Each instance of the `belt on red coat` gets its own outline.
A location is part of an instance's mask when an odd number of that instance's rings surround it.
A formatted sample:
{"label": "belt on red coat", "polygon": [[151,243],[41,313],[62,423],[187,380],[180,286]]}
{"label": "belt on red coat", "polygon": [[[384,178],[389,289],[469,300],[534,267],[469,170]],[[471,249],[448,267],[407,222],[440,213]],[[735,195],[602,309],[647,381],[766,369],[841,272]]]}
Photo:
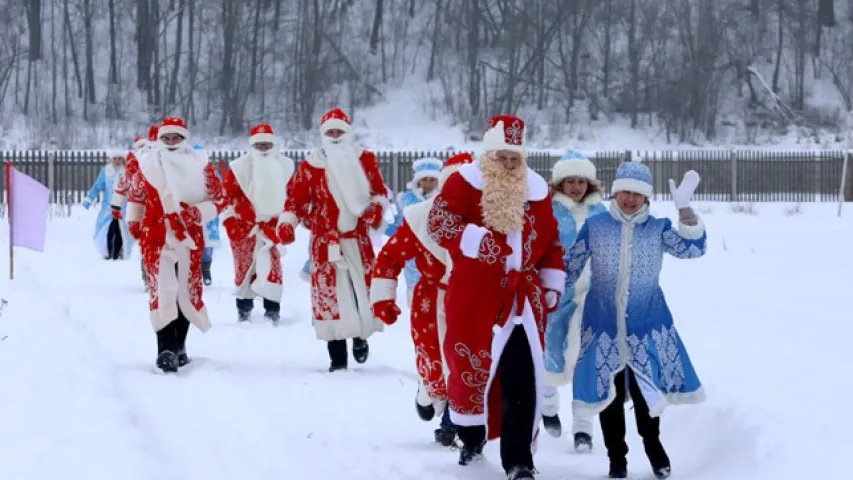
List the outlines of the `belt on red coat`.
{"label": "belt on red coat", "polygon": [[503,328],[507,321],[513,313],[518,316],[523,315],[525,301],[530,301],[532,306],[536,297],[540,290],[534,270],[529,268],[521,271],[510,271],[501,283],[505,287],[503,301],[501,311],[496,323],[497,326]]}

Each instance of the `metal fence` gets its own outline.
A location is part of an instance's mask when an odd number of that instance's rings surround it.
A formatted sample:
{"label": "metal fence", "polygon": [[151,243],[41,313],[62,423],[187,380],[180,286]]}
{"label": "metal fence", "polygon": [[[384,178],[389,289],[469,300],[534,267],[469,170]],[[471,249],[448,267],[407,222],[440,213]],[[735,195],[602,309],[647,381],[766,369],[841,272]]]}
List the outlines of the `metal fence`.
{"label": "metal fence", "polygon": [[[701,173],[702,180],[694,198],[699,201],[760,202],[807,202],[838,201],[843,165],[850,154],[843,150],[803,151],[690,150],[686,151],[605,151],[592,154],[590,158],[597,166],[599,178],[607,190],[613,179],[618,164],[636,156],[642,157],[654,174],[656,196],[664,200],[669,197],[668,178],[679,180],[685,171],[694,169]],[[17,169],[35,178],[50,188],[53,203],[70,204],[81,202],[106,162],[106,153],[97,151],[0,151],[0,161],[13,163]],[[385,182],[396,192],[403,191],[412,174],[412,162],[429,155],[445,160],[455,151],[379,151],[377,155]],[[529,166],[550,179],[550,170],[558,157],[549,153],[531,152],[528,157]],[[225,164],[246,152],[233,150],[209,152],[212,160]],[[853,158],[847,170],[845,199],[853,199]],[[5,169],[0,169],[0,201],[5,201]],[[307,155],[306,149],[283,152],[297,161]]]}

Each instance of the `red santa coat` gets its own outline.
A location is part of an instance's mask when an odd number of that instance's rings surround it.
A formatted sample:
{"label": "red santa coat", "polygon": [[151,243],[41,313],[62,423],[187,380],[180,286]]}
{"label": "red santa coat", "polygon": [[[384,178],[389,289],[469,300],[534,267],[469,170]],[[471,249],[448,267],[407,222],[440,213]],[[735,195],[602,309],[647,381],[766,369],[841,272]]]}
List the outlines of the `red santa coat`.
{"label": "red santa coat", "polygon": [[[429,215],[428,227],[432,238],[449,252],[453,265],[446,296],[447,331],[443,349],[449,366],[448,389],[451,421],[462,426],[486,425],[489,439],[499,438],[502,414],[498,365],[505,346],[516,325],[522,325],[527,336],[534,365],[534,375],[538,393],[534,421],[534,439],[538,433],[544,372],[543,350],[546,321],[544,294],[546,289],[563,292],[565,275],[557,223],[554,217],[547,182],[539,175],[528,169],[528,193],[523,230],[508,233],[505,237],[513,252],[504,263],[488,264],[478,259],[480,242],[486,233],[480,205],[484,181],[478,162],[460,167],[459,174],[451,176],[435,200]],[[522,312],[515,307],[518,299],[523,300]]]}
{"label": "red santa coat", "polygon": [[116,207],[121,207],[128,194],[129,189],[138,170],[138,161],[136,155],[133,153],[129,153],[126,159],[126,164],[124,173],[116,186],[111,197],[110,202],[111,206]]}
{"label": "red santa coat", "polygon": [[[179,175],[163,165],[159,156],[165,152],[157,149],[139,159],[137,173],[131,177],[128,192],[128,222],[141,222],[142,232],[139,241],[149,285],[149,305],[152,325],[157,332],[177,318],[178,306],[190,322],[203,331],[207,331],[211,326],[202,297],[201,261],[204,245],[204,225],[218,215],[225,206],[225,198],[221,183],[207,157],[191,149],[184,148],[178,150],[183,157],[180,162],[182,171]],[[165,218],[167,213],[179,211],[181,201],[198,207],[201,213],[201,224],[186,226],[188,241],[179,242]]]}
{"label": "red santa coat", "polygon": [[402,224],[381,250],[376,260],[371,287],[371,301],[396,300],[397,279],[408,261],[414,259],[421,276],[413,290],[410,318],[411,335],[415,346],[417,371],[423,388],[419,393],[424,392],[429,398],[418,398],[419,402],[425,406],[437,401],[447,401],[447,392],[445,379],[446,367],[441,346],[445,336],[446,328],[444,302],[446,285],[449,269],[447,252],[430,238],[427,229],[428,214],[432,205],[432,198],[405,209]]}
{"label": "red santa coat", "polygon": [[[294,226],[301,222],[311,231],[311,292],[314,329],[318,339],[327,341],[358,337],[366,338],[375,332],[384,330],[382,323],[373,317],[369,296],[370,274],[375,255],[369,234],[370,227],[360,218],[352,230],[341,232],[340,227],[341,205],[332,192],[326,169],[326,160],[322,150],[317,149],[302,161],[288,184],[285,212],[280,218],[280,222],[287,222]],[[370,202],[385,206],[387,193],[374,153],[363,149],[359,155],[359,162],[369,185]]]}
{"label": "red santa coat", "polygon": [[[221,217],[226,226],[233,225],[228,231],[234,262],[236,293],[239,298],[252,298],[256,295],[277,302],[281,300],[283,290],[282,279],[281,253],[277,245],[273,244],[258,224],[275,219],[275,224],[283,210],[286,198],[286,185],[294,171],[294,163],[290,158],[279,155],[261,158],[253,158],[247,154],[231,162],[229,171],[225,175],[223,185],[228,201],[228,206]],[[273,162],[272,169],[266,168],[263,173],[276,177],[273,182],[280,183],[280,191],[272,191],[265,194],[256,191],[253,178],[253,166],[255,162]],[[269,204],[279,205],[273,215]],[[260,196],[269,196],[272,198],[260,198]],[[271,231],[275,231],[274,224]]]}

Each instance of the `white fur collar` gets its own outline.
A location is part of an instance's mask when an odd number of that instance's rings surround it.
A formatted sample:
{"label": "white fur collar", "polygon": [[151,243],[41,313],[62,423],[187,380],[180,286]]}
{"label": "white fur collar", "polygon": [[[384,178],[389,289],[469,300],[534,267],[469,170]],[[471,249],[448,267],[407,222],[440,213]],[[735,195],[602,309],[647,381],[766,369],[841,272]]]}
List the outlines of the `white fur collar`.
{"label": "white fur collar", "polygon": [[619,208],[615,200],[610,203],[609,212],[614,219],[622,223],[637,225],[637,224],[641,224],[648,220],[650,214],[649,211],[649,203],[645,204],[638,212],[632,215],[625,215]]}
{"label": "white fur collar", "polygon": [[104,167],[106,176],[110,178],[115,178],[120,175],[124,172],[124,166],[118,167],[114,166],[112,163],[108,163]]}
{"label": "white fur collar", "polygon": [[602,199],[600,192],[595,192],[587,196],[583,201],[579,203],[570,198],[569,196],[561,192],[557,192],[552,194],[552,198],[565,207],[570,211],[571,211],[579,207],[589,207],[601,203]]}
{"label": "white fur collar", "polygon": [[[528,201],[541,201],[548,197],[549,189],[548,184],[543,177],[528,167],[527,171],[528,193]],[[484,182],[479,160],[475,162],[463,165],[458,171],[463,178],[473,187],[478,190],[482,190]]]}

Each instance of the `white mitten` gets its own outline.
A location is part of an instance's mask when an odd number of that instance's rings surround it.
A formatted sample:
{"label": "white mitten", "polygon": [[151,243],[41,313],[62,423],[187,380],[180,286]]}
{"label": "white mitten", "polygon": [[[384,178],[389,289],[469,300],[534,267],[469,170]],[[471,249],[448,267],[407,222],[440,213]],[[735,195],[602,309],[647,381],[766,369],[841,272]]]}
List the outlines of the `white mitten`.
{"label": "white mitten", "polygon": [[669,179],[669,185],[674,204],[678,210],[689,208],[693,193],[700,183],[700,176],[695,170],[689,170],[684,175],[681,184],[676,187],[676,185],[673,179]]}

